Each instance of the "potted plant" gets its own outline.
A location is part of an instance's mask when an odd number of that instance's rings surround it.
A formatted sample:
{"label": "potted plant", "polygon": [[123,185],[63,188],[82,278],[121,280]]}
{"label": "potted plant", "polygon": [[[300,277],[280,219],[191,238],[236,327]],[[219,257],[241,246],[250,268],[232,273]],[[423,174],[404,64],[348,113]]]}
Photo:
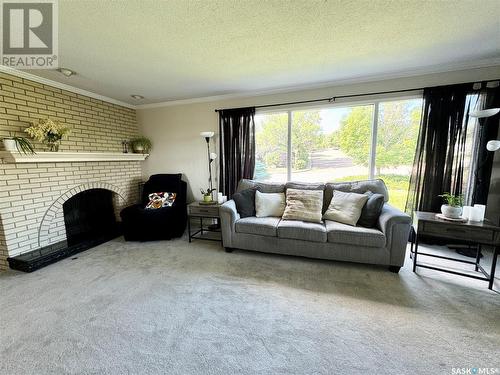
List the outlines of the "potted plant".
{"label": "potted plant", "polygon": [[6,151],[13,152],[22,152],[25,154],[35,154],[34,148],[30,141],[23,137],[13,136],[9,136],[11,137],[6,137],[2,139],[3,144]]}
{"label": "potted plant", "polygon": [[449,218],[457,219],[461,217],[462,212],[463,200],[463,195],[456,195],[446,192],[440,195],[446,203],[441,206],[441,211],[443,215]]}
{"label": "potted plant", "polygon": [[207,188],[205,192],[203,189],[200,189],[201,192],[203,196],[203,201],[207,203],[209,203],[213,201],[212,196],[212,192],[216,190],[217,189],[211,188],[213,189]]}
{"label": "potted plant", "polygon": [[147,138],[142,136],[132,139],[130,142],[131,146],[135,153],[144,153],[146,154],[150,152],[152,148],[152,142]]}
{"label": "potted plant", "polygon": [[47,145],[49,151],[53,152],[57,152],[63,136],[69,133],[69,128],[63,125],[59,121],[55,121],[47,118],[48,119],[40,119],[25,130],[32,138]]}

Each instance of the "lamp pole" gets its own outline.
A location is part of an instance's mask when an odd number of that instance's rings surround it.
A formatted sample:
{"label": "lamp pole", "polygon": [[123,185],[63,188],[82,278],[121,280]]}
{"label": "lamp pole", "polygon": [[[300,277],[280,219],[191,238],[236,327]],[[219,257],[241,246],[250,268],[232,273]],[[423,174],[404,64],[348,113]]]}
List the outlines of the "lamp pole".
{"label": "lamp pole", "polygon": [[[213,188],[212,180],[211,165],[212,159],[211,161],[210,152],[210,137],[205,137],[205,138],[207,145],[207,153],[208,161],[209,179],[209,185],[211,191]],[[213,201],[213,192],[211,192],[211,195]]]}

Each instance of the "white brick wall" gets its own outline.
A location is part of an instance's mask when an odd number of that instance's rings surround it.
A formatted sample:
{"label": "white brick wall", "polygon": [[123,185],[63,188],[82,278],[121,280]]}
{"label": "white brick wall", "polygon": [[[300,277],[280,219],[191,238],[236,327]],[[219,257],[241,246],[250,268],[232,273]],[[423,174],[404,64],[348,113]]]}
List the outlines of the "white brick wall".
{"label": "white brick wall", "polygon": [[[118,193],[115,202],[115,206],[118,211],[126,205],[134,203],[138,200],[138,185],[141,180],[141,169],[140,162],[73,162],[67,163],[0,164],[0,222],[0,268],[7,268],[6,257],[38,248],[38,232],[41,227],[42,246],[64,240],[66,237],[62,207],[62,203],[78,192],[90,188],[101,187]],[[118,199],[118,194],[122,195],[124,199]]]}
{"label": "white brick wall", "polygon": [[[38,233],[40,227],[43,240],[42,245],[57,242],[66,239],[62,208],[62,203],[80,190],[95,186],[104,187],[121,194],[124,199],[115,199],[115,207],[117,212],[124,206],[138,201],[138,184],[141,180],[141,162],[76,162],[60,163],[0,164],[0,270],[8,267],[6,257],[38,248]],[[135,110],[112,104],[20,78],[0,73],[0,138],[12,134],[27,136],[24,130],[35,119],[48,117],[59,120],[71,127],[71,133],[61,144],[60,151],[96,151],[121,152],[121,141],[135,137],[138,133]],[[44,151],[44,146],[36,143],[36,150]],[[45,216],[48,209],[55,211]]]}

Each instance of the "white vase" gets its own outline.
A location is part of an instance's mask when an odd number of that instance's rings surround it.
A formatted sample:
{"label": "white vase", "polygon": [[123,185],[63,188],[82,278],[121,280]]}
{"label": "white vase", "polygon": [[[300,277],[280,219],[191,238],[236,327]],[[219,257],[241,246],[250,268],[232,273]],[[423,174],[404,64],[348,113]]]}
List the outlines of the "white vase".
{"label": "white vase", "polygon": [[443,215],[449,218],[457,219],[461,217],[462,211],[462,207],[458,207],[447,205],[442,205],[441,207],[441,211]]}
{"label": "white vase", "polygon": [[16,152],[18,151],[17,146],[17,141],[12,139],[3,139],[4,150],[12,152]]}

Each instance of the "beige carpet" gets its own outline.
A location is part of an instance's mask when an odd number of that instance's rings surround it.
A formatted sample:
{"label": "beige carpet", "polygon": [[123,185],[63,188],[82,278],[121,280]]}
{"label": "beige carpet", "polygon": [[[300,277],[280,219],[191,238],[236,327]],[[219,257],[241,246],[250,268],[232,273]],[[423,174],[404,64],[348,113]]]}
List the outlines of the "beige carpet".
{"label": "beige carpet", "polygon": [[486,283],[424,270],[412,274],[409,262],[397,276],[380,267],[312,260],[239,251],[226,255],[218,243],[200,241],[189,244],[185,239],[168,242],[126,243],[118,239],[78,255],[78,260],[67,259],[31,274],[8,271],[0,274],[0,374],[13,374],[452,374],[453,368],[500,368],[500,294],[487,290]]}

